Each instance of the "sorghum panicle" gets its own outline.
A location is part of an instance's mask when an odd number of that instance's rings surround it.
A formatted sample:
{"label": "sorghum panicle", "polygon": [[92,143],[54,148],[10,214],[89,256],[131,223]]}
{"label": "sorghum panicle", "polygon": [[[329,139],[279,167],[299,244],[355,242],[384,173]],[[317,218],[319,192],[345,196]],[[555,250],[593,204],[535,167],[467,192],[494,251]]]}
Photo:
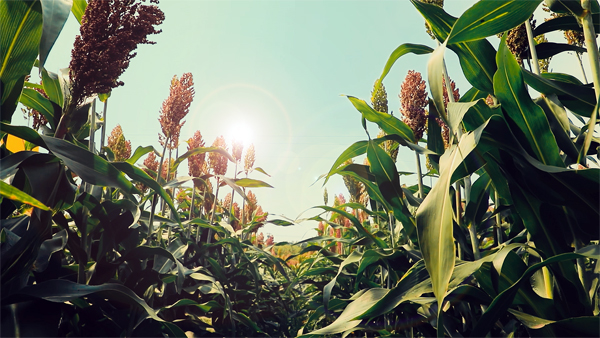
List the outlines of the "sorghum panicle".
{"label": "sorghum panicle", "polygon": [[388,105],[387,94],[384,85],[378,80],[376,80],[372,91],[371,101],[373,106],[373,109],[379,112],[388,113]]}
{"label": "sorghum panicle", "polygon": [[[84,98],[99,93],[106,93],[124,83],[118,79],[128,66],[131,59],[137,54],[133,52],[139,44],[155,44],[146,37],[151,34],[158,34],[162,30],[156,30],[154,26],[160,25],[164,20],[164,13],[155,5],[146,5],[133,0],[128,1],[116,0],[90,0],[87,5],[80,29],[80,34],[76,37],[69,67],[72,86],[71,91],[71,101],[75,104],[81,103]],[[158,0],[149,2],[158,4]]]}
{"label": "sorghum panicle", "polygon": [[[193,77],[191,73],[184,73],[179,80],[175,75],[171,82],[169,97],[163,103],[160,112],[159,122],[163,133],[159,135],[159,141],[161,145],[166,146],[170,149],[174,149],[178,147],[179,143],[180,128],[184,125],[185,121],[182,122],[183,118],[189,113],[189,109],[195,93],[193,86]],[[168,144],[164,143],[168,140]]]}
{"label": "sorghum panicle", "polygon": [[409,126],[413,132],[417,141],[421,139],[426,129],[427,115],[425,108],[428,104],[428,95],[426,91],[426,84],[420,73],[409,69],[407,76],[401,86],[401,91],[399,95],[401,107],[401,112],[403,116],[403,122]]}
{"label": "sorghum panicle", "polygon": [[255,149],[253,144],[250,144],[250,145],[246,151],[244,158],[244,169],[246,173],[251,172],[249,171],[253,169],[255,160]]}
{"label": "sorghum panicle", "polygon": [[[193,177],[200,177],[206,173],[205,159],[206,153],[192,155],[188,157],[188,174]],[[205,146],[205,144],[200,131],[196,131],[193,136],[187,141],[188,145],[187,149],[188,151]],[[196,188],[200,188],[200,183],[193,182]]]}
{"label": "sorghum panicle", "polygon": [[[208,158],[209,156],[209,165],[211,169],[215,175],[224,175],[227,170],[227,163],[228,159],[224,156],[217,152],[210,152]],[[221,148],[227,152],[227,146],[225,140],[223,136],[218,136],[215,140],[212,145],[212,147],[216,147]]]}
{"label": "sorghum panicle", "polygon": [[236,162],[237,163],[239,163],[241,161],[243,149],[243,143],[240,141],[236,140],[232,142],[232,155]]}
{"label": "sorghum panicle", "polygon": [[256,210],[258,206],[256,195],[251,191],[249,190],[246,195],[247,196],[247,200],[244,209],[244,216],[242,220],[244,224],[248,224],[252,221],[253,215]]}
{"label": "sorghum panicle", "polygon": [[112,131],[107,141],[107,145],[113,152],[115,161],[124,161],[128,159],[131,155],[131,142],[125,139],[121,126],[117,125]]}

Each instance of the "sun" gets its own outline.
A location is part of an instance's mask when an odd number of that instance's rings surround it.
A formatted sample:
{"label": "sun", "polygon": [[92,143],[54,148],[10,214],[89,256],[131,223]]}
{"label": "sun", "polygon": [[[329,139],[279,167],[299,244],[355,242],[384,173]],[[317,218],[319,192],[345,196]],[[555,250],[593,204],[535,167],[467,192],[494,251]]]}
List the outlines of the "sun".
{"label": "sun", "polygon": [[234,142],[242,142],[243,146],[246,148],[253,143],[253,129],[251,125],[247,123],[241,122],[237,122],[231,126],[226,137],[227,141],[231,143]]}

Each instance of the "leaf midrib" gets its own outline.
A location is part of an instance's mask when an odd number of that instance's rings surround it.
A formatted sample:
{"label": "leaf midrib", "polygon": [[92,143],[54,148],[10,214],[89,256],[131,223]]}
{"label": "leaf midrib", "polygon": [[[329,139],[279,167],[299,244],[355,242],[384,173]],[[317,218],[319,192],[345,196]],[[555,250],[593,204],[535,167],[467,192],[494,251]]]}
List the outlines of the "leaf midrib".
{"label": "leaf midrib", "polygon": [[8,61],[16,43],[16,41],[21,33],[25,24],[27,18],[28,18],[31,11],[35,3],[33,1],[27,10],[12,40],[7,52],[3,61],[2,67],[0,70],[0,78],[1,78],[8,64]]}
{"label": "leaf midrib", "polygon": [[[513,2],[507,2],[494,10],[490,12],[485,16],[480,19],[482,20],[497,12],[501,9]],[[480,22],[478,21],[474,21],[472,24],[465,26],[463,30],[459,30],[455,35],[454,33],[454,37],[458,36],[462,33],[474,26],[477,27],[474,25]],[[505,16],[509,13],[505,13],[503,16]],[[501,18],[502,16],[501,16],[497,18]],[[490,22],[492,21],[488,21],[486,22]]]}

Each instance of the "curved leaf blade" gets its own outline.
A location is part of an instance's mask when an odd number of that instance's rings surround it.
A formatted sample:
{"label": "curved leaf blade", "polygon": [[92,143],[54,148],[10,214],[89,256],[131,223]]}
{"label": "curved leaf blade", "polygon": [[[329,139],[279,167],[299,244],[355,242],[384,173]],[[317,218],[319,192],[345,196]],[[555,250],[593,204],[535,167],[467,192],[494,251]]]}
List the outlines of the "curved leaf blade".
{"label": "curved leaf blade", "polygon": [[528,1],[514,0],[507,0],[503,1],[493,0],[481,0],[463,13],[453,26],[448,38],[448,44],[452,44],[480,39],[503,32],[519,25],[529,18],[541,2],[543,0],[532,0]]}
{"label": "curved leaf blade", "polygon": [[0,6],[0,48],[2,55],[0,67],[0,79],[2,87],[1,100],[2,104],[1,113],[1,122],[10,122],[16,106],[25,78],[30,72],[38,53],[38,48],[42,33],[42,9],[39,1],[1,1]]}
{"label": "curved leaf blade", "polygon": [[39,59],[40,63],[39,68],[43,67],[50,52],[65,24],[71,10],[73,4],[73,0],[41,0],[43,19],[43,29],[41,39],[39,46]]}
{"label": "curved leaf blade", "polygon": [[15,187],[4,182],[5,181],[0,181],[0,195],[11,200],[18,201],[16,202],[24,203],[37,208],[48,211],[51,209],[42,203],[36,199]]}
{"label": "curved leaf blade", "polygon": [[356,109],[362,114],[364,118],[378,125],[388,134],[395,134],[401,137],[408,142],[415,143],[415,139],[414,134],[410,128],[403,122],[397,118],[389,114],[379,112],[370,107],[365,101],[352,96],[347,96]]}
{"label": "curved leaf blade", "polygon": [[506,33],[501,42],[496,58],[498,66],[498,70],[494,76],[494,86],[495,94],[502,106],[502,109],[509,118],[513,120],[518,127],[521,135],[522,141],[526,141],[535,157],[545,164],[557,166],[565,166],[559,155],[558,145],[555,138],[550,129],[548,121],[541,107],[537,106],[531,99],[524,84],[522,74],[519,65],[505,43],[506,39]]}
{"label": "curved leaf blade", "polygon": [[419,55],[427,54],[433,52],[433,49],[427,46],[417,44],[405,43],[396,48],[392,53],[389,58],[385,65],[381,75],[378,81],[382,82],[389,72],[396,61],[405,54],[412,53]]}

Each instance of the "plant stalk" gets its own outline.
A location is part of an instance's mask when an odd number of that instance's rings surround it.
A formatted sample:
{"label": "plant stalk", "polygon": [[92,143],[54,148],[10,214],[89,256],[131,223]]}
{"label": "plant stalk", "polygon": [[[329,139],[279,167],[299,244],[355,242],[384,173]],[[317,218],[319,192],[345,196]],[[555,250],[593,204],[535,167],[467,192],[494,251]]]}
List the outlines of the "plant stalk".
{"label": "plant stalk", "polygon": [[[591,14],[591,0],[581,0],[581,5],[584,10],[582,16],[580,17],[583,29],[585,39],[595,92],[597,98],[600,97],[600,54],[599,54],[593,22]],[[580,160],[581,164],[585,165],[585,157],[590,146],[597,120],[598,111],[593,111],[588,122],[588,126],[587,133],[585,137]]]}
{"label": "plant stalk", "polygon": [[535,47],[535,43],[533,35],[532,29],[529,18],[525,21],[525,26],[526,28],[529,46],[533,67],[532,67],[535,74],[540,75],[540,70],[539,65],[536,48]]}
{"label": "plant stalk", "polygon": [[104,147],[106,131],[106,123],[107,109],[107,105],[108,97],[103,103],[103,122],[101,132],[100,149],[102,149]]}
{"label": "plant stalk", "polygon": [[95,154],[95,149],[94,145],[95,139],[96,114],[96,99],[94,99],[92,103],[92,106],[90,112],[90,120],[89,141],[89,146],[88,144],[89,151]]}
{"label": "plant stalk", "polygon": [[[149,226],[147,240],[148,245],[150,245],[153,225],[154,215],[156,208],[156,207],[158,200],[158,196],[156,192],[155,191],[152,203],[151,208],[149,223],[148,228]],[[162,168],[166,151],[166,145],[169,141],[171,137],[167,137],[165,141],[165,146],[163,147],[163,151],[159,165],[159,167],[157,173],[157,179],[156,177],[157,182],[160,182],[161,178]],[[159,240],[160,242],[160,239],[156,239]]]}
{"label": "plant stalk", "polygon": [[[220,186],[219,185],[219,179],[217,176],[217,185],[215,193],[215,199],[213,203],[212,211],[211,212],[211,216],[209,224],[211,225],[213,224],[216,207],[216,205],[218,202],[218,194]],[[211,242],[211,238],[213,235],[213,230],[211,229],[210,228],[208,234],[207,243],[210,244]]]}
{"label": "plant stalk", "polygon": [[582,56],[580,53],[576,52],[575,51],[575,55],[577,59],[580,66],[580,70],[581,70],[584,81],[584,83],[588,83],[587,77],[585,71],[582,60]]}
{"label": "plant stalk", "polygon": [[499,195],[497,191],[495,189],[494,193],[495,203],[495,208],[496,216],[495,214],[496,221],[496,225],[495,227],[497,239],[497,245],[503,244],[502,243],[502,238],[503,240],[502,233],[503,233],[501,227],[501,217],[499,211],[498,213],[499,201]]}
{"label": "plant stalk", "polygon": [[421,168],[420,157],[419,153],[415,152],[416,158],[416,162],[418,178],[419,197],[422,199],[424,199],[425,198],[423,184],[423,179],[422,172]]}

